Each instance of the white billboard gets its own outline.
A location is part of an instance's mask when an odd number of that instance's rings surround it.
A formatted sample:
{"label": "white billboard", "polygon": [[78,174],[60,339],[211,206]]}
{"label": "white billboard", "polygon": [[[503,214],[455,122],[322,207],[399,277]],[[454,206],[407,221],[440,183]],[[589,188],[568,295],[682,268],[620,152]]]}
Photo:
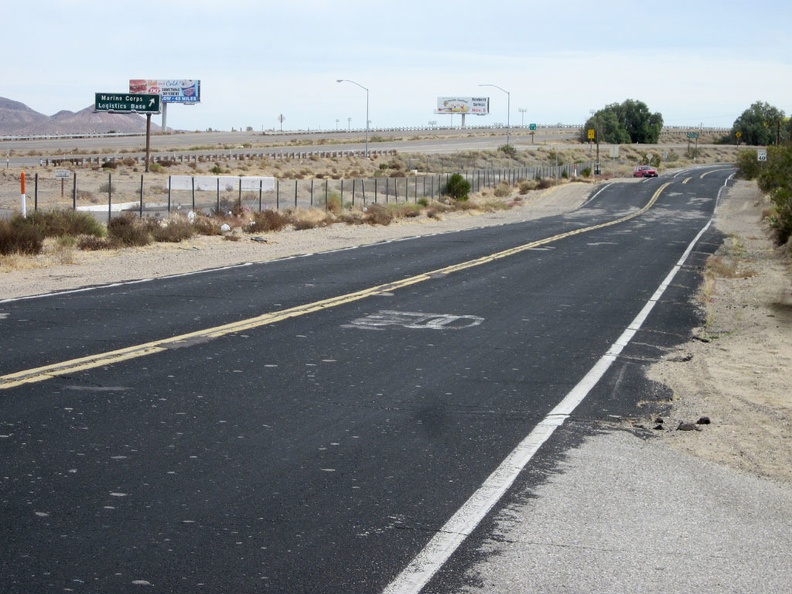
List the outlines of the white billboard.
{"label": "white billboard", "polygon": [[436,113],[441,114],[464,114],[489,115],[489,97],[438,97]]}
{"label": "white billboard", "polygon": [[177,103],[192,104],[200,102],[200,80],[186,79],[130,79],[129,84],[130,93],[143,94],[156,94],[161,96],[161,101],[165,103]]}

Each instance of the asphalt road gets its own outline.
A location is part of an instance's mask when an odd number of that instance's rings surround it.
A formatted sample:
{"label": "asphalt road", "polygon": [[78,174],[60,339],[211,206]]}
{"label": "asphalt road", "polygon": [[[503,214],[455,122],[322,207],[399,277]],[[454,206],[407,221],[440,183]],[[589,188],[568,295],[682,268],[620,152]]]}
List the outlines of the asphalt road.
{"label": "asphalt road", "polygon": [[[259,132],[218,132],[192,132],[151,136],[150,148],[153,154],[169,154],[187,151],[192,155],[213,155],[234,152],[254,150],[275,153],[283,151],[363,151],[365,147],[364,131],[342,132],[331,131],[294,134],[263,134]],[[62,158],[104,155],[108,157],[127,156],[145,156],[146,135],[112,137],[108,136],[74,139],[65,138],[61,139],[0,140],[0,155],[5,157],[9,167],[36,167],[42,158],[53,157]],[[425,154],[448,153],[469,150],[493,150],[506,143],[506,128],[488,129],[448,129],[405,131],[371,131],[369,135],[369,149],[381,151],[396,150],[402,153],[421,153]],[[565,143],[577,136],[577,128],[541,128],[531,137],[526,129],[511,129],[510,143],[524,150],[538,149],[541,145],[554,142]]]}
{"label": "asphalt road", "polygon": [[[666,346],[685,339],[697,318],[689,303],[703,260],[720,239],[706,227],[730,170],[713,168],[603,188],[581,209],[564,216],[153,281],[0,302],[0,509],[2,516],[0,567],[5,591],[128,592],[147,588],[170,592],[346,592],[413,591],[455,592],[480,535],[447,552],[448,562],[426,548],[499,467],[538,428],[566,423],[563,431],[549,435],[511,480],[534,482],[603,421],[638,414],[638,400],[649,400],[640,369]],[[634,339],[589,388],[577,408],[552,415],[633,324]],[[665,293],[657,292],[697,236],[696,246]],[[486,515],[510,503],[509,481],[503,498],[484,505]],[[659,303],[640,328],[633,323],[653,298]]]}

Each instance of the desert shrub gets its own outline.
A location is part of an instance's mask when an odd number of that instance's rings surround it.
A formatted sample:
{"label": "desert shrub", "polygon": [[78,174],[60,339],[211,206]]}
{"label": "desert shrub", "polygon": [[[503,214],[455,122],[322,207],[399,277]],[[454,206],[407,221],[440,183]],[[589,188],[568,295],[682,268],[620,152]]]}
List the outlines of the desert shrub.
{"label": "desert shrub", "polygon": [[442,191],[443,194],[449,196],[455,200],[460,201],[464,201],[468,199],[471,186],[470,182],[465,179],[460,173],[454,173],[449,177],[448,181]]}
{"label": "desert shrub", "polygon": [[108,237],[83,236],[78,239],[77,244],[78,249],[86,251],[96,251],[114,248],[114,244]]}
{"label": "desert shrub", "polygon": [[327,196],[326,207],[327,210],[335,214],[339,214],[342,209],[342,199],[339,193],[334,191]]}
{"label": "desert shrub", "polygon": [[520,195],[527,195],[530,191],[534,189],[534,183],[529,180],[522,179],[518,181],[518,190]]}
{"label": "desert shrub", "polygon": [[792,145],[782,147],[768,147],[767,162],[762,163],[756,178],[758,187],[764,192],[768,193],[773,203],[773,208],[768,217],[768,221],[773,231],[775,241],[780,245],[786,244],[792,236]]}
{"label": "desert shrub", "polygon": [[88,235],[100,237],[105,235],[105,228],[90,213],[71,210],[57,210],[55,211],[37,211],[28,215],[27,222],[39,229],[45,237],[54,237]]}
{"label": "desert shrub", "polygon": [[41,253],[43,246],[44,237],[40,230],[29,223],[24,223],[25,220],[19,215],[10,221],[0,220],[0,255],[20,254],[23,255],[35,255]]}
{"label": "desert shrub", "polygon": [[592,169],[590,167],[586,167],[581,170],[580,175],[585,178],[587,178],[591,177],[592,173]]}
{"label": "desert shrub", "polygon": [[427,197],[422,197],[417,200],[417,204],[425,208],[429,206],[430,205],[430,201]]}
{"label": "desert shrub", "polygon": [[462,201],[457,201],[453,203],[452,208],[455,211],[463,211],[476,210],[479,208],[477,204],[471,201],[465,200],[460,200]]}
{"label": "desert shrub", "polygon": [[195,233],[194,227],[187,218],[178,216],[162,221],[155,219],[148,219],[145,225],[154,241],[166,243],[177,243],[191,238]]}
{"label": "desert shrub", "polygon": [[150,244],[153,241],[147,224],[137,219],[130,215],[124,215],[110,219],[108,226],[108,236],[113,244],[126,247],[143,246]]}
{"label": "desert shrub", "polygon": [[392,211],[383,205],[373,204],[368,206],[364,209],[365,215],[364,220],[367,224],[374,225],[381,225],[386,226],[390,224],[394,217]]}
{"label": "desert shrub", "polygon": [[394,215],[397,218],[415,218],[420,216],[423,207],[416,203],[414,204],[404,204],[400,205]]}
{"label": "desert shrub", "polygon": [[213,217],[209,217],[202,215],[197,215],[194,219],[192,224],[195,233],[199,235],[212,236],[220,234],[221,221]]}
{"label": "desert shrub", "polygon": [[747,150],[740,150],[737,155],[736,164],[739,177],[748,180],[752,180],[757,178],[761,169],[757,156],[757,152],[754,148]]}
{"label": "desert shrub", "polygon": [[251,223],[249,227],[249,231],[254,233],[261,232],[273,232],[282,230],[288,224],[288,220],[284,215],[277,211],[271,210],[265,210],[253,214]]}
{"label": "desert shrub", "polygon": [[787,188],[778,188],[771,193],[771,199],[774,206],[767,219],[773,231],[774,239],[778,245],[783,245],[787,243],[792,235],[792,191]]}
{"label": "desert shrub", "polygon": [[508,197],[512,192],[512,188],[509,183],[504,181],[499,184],[494,190],[494,195],[499,198]]}
{"label": "desert shrub", "polygon": [[109,169],[113,170],[117,168],[119,163],[114,160],[105,160],[101,165],[102,169]]}
{"label": "desert shrub", "polygon": [[517,156],[517,150],[515,146],[510,144],[505,144],[498,147],[498,151],[503,153],[508,156],[514,158]]}
{"label": "desert shrub", "polygon": [[541,178],[537,180],[537,189],[547,189],[556,185],[556,181],[551,178]]}

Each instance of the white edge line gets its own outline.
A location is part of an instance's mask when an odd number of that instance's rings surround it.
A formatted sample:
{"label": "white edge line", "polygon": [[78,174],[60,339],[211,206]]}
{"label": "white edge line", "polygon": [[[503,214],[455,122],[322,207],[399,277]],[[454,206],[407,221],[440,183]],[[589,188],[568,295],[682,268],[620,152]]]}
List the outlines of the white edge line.
{"label": "white edge line", "polygon": [[[694,247],[713,222],[712,216],[689,245],[684,253],[643,308],[616,341],[583,378],[564,398],[516,447],[463,505],[440,529],[428,543],[384,590],[382,594],[418,594],[445,563],[461,544],[474,530],[503,496],[540,448],[565,421],[599,381],[638,331],[688,258]],[[716,200],[716,209],[720,198],[725,182]]]}

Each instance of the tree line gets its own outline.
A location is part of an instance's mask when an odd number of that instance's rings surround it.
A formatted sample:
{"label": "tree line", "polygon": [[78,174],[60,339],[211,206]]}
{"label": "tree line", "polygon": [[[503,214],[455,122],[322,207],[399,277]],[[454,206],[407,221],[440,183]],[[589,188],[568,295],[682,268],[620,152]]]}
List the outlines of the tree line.
{"label": "tree line", "polygon": [[[593,141],[611,144],[657,144],[663,125],[663,118],[661,113],[652,113],[645,102],[628,98],[625,102],[610,104],[592,114],[581,129],[578,138],[581,142]],[[725,135],[718,141],[722,144],[743,144],[753,146],[785,145],[792,140],[792,119],[786,117],[784,111],[765,102],[757,101],[742,113],[734,122],[729,134]]]}

